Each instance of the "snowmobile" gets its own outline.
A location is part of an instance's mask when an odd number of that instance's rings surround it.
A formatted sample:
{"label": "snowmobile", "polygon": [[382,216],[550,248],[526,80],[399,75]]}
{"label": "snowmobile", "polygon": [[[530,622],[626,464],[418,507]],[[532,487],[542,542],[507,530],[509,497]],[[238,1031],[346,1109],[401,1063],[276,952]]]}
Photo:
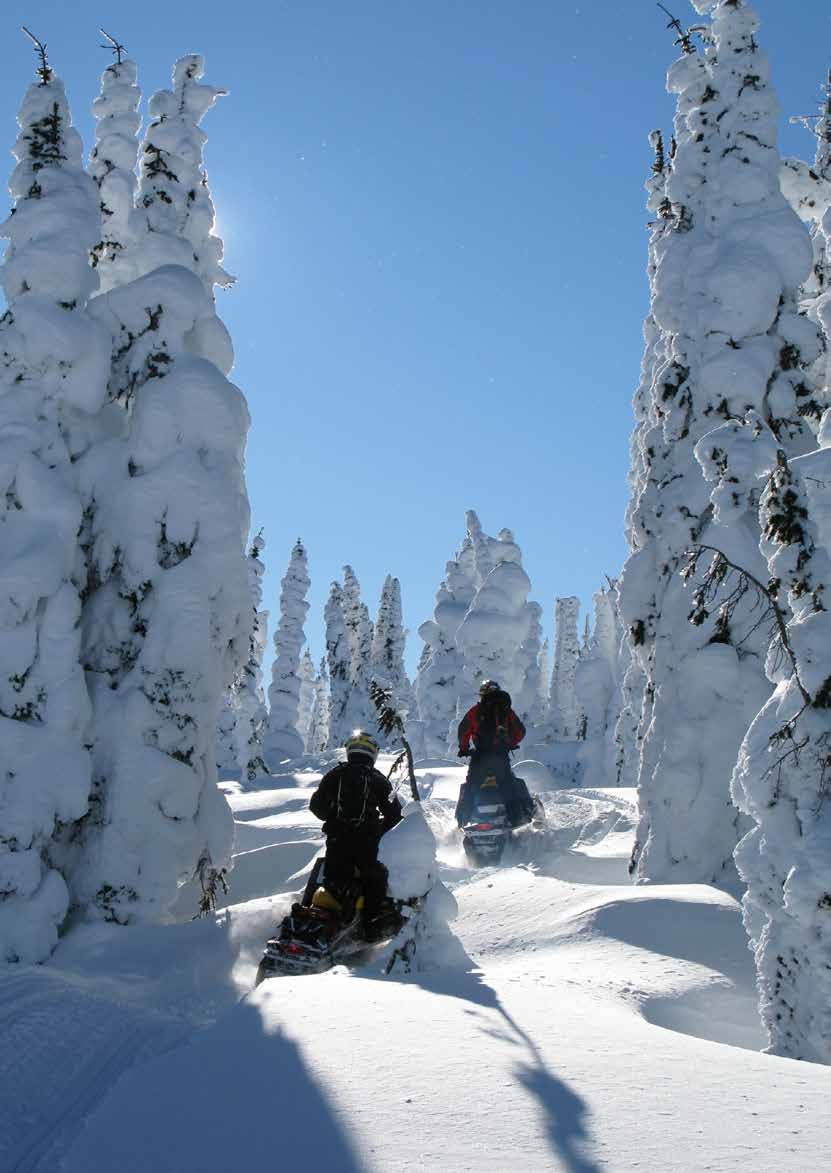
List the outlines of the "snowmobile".
{"label": "snowmobile", "polygon": [[499,796],[491,797],[482,792],[487,789],[487,781],[478,794],[469,818],[462,827],[463,847],[468,860],[474,867],[498,866],[508,845],[528,827],[536,829],[543,827],[545,819],[544,809],[538,796],[532,796],[533,813],[522,822],[512,822],[505,804]]}
{"label": "snowmobile", "polygon": [[290,912],[283,920],[276,935],[267,941],[264,954],[257,971],[255,985],[272,976],[322,973],[371,945],[395,936],[404,923],[400,904],[390,899],[385,900],[376,914],[368,922],[365,916],[360,877],[356,874],[354,884],[341,904],[321,885],[325,857],[320,855],[314,864],[301,901],[293,904]]}

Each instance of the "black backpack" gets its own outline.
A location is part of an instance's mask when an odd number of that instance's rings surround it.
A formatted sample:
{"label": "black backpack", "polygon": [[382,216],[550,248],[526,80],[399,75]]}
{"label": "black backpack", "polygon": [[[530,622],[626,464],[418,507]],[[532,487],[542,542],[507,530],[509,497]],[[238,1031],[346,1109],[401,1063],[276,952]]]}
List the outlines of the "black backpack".
{"label": "black backpack", "polygon": [[339,773],[335,803],[335,818],[340,822],[355,830],[359,829],[372,821],[373,804],[372,799],[372,767],[357,763],[347,763],[342,765]]}
{"label": "black backpack", "polygon": [[477,739],[485,748],[490,749],[495,746],[496,733],[497,727],[506,725],[511,708],[511,696],[503,690],[499,690],[484,697],[479,703],[480,713],[480,731]]}

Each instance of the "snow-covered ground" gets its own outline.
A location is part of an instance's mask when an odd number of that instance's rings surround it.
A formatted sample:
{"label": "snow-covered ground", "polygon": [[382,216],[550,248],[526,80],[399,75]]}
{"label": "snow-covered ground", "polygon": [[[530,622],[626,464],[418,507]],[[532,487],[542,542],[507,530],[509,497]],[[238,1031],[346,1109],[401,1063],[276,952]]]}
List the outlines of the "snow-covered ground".
{"label": "snow-covered ground", "polygon": [[632,887],[625,872],[634,826],[633,793],[625,790],[552,790],[543,794],[550,832],[522,842],[514,859],[497,869],[468,869],[451,818],[463,768],[435,760],[419,770],[427,815],[438,840],[442,877],[459,904],[453,939],[428,948],[424,969],[408,978],[383,977],[381,956],[316,977],[274,979],[252,989],[263,940],[303,884],[322,839],[306,804],[319,772],[277,776],[253,792],[226,785],[237,820],[237,854],[228,906],[211,919],[156,928],[78,927],[63,940],[50,964],[33,969],[9,967],[0,974],[0,1163],[2,1173],[61,1170],[65,1173],[251,1173],[255,1171],[518,1170],[614,1171],[818,1170],[827,1166],[827,1118],[831,1073],[827,1068],[762,1055],[751,961],[735,901],[706,885]]}

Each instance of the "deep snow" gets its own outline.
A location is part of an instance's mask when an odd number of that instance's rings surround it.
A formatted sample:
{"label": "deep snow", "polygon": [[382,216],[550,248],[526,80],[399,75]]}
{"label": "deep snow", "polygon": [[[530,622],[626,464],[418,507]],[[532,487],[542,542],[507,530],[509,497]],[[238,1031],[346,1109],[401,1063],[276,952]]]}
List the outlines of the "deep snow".
{"label": "deep snow", "polygon": [[247,1173],[260,1170],[356,1171],[613,1170],[803,1170],[823,1168],[827,1158],[828,1068],[766,1056],[755,1006],[754,973],[735,901],[707,885],[631,886],[625,871],[634,827],[633,792],[623,790],[543,791],[549,834],[526,839],[503,868],[472,871],[466,866],[451,817],[463,769],[437,760],[418,769],[425,811],[438,841],[442,878],[459,904],[452,937],[423,942],[422,970],[405,979],[382,977],[384,950],[373,951],[360,966],[311,977],[273,979],[251,988],[263,941],[302,884],[322,840],[306,801],[325,764],[273,779],[254,792],[224,784],[236,818],[237,852],[229,905],[210,920],[157,927],[80,926],[64,938],[50,964],[32,969],[10,967],[0,975],[0,1171]]}

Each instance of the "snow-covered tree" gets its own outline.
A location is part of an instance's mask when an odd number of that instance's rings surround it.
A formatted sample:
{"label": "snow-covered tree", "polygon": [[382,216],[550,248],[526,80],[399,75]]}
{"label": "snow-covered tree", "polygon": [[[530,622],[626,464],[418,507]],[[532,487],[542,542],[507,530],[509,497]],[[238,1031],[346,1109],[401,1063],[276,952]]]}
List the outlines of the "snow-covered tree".
{"label": "snow-covered tree", "polygon": [[614,775],[614,784],[623,787],[633,787],[637,785],[640,757],[642,722],[645,677],[639,659],[635,656],[629,639],[623,637],[619,650],[621,690],[620,709],[614,733],[615,754]]}
{"label": "snow-covered tree", "polygon": [[242,668],[237,689],[238,718],[236,727],[237,755],[242,783],[253,782],[269,773],[264,758],[264,740],[268,716],[262,682],[262,662],[267,641],[268,612],[261,609],[263,595],[262,580],[265,570],[260,556],[265,546],[264,536],[259,531],[252,540],[248,555],[248,575],[251,604],[251,625],[248,657]]}
{"label": "snow-covered tree", "polygon": [[377,619],[374,628],[371,657],[372,681],[389,690],[396,711],[414,715],[415,700],[410,682],[404,664],[404,652],[406,636],[403,626],[400,580],[388,575],[385,580],[380,597]]}
{"label": "snow-covered tree", "polygon": [[44,55],[38,82],[27,89],[18,116],[20,131],[13,153],[17,161],[9,184],[15,208],[0,230],[9,243],[0,275],[8,309],[0,320],[0,448],[2,452],[2,557],[0,567],[0,717],[0,959],[34,964],[48,957],[70,904],[66,856],[89,801],[91,780],[89,741],[90,703],[80,662],[80,596],[86,577],[78,537],[85,513],[74,466],[88,445],[92,420],[105,399],[109,366],[109,337],[84,311],[98,283],[88,255],[101,235],[97,188],[82,166],[80,137],[72,127],[63,83],[50,71]]}
{"label": "snow-covered tree", "polygon": [[828,960],[831,942],[831,807],[827,804],[831,739],[831,627],[826,597],[831,581],[828,487],[831,482],[831,449],[788,463],[782,449],[762,499],[763,547],[781,608],[786,594],[792,615],[787,628],[790,662],[781,663],[782,646],[776,636],[768,664],[779,658],[776,690],[752,725],[742,745],[734,780],[734,798],[756,824],[737,849],[736,862],[748,889],[744,902],[745,921],[756,960],[762,1017],[773,1053],[831,1064],[831,973]]}
{"label": "snow-covered tree", "polygon": [[274,638],[275,657],[272,668],[272,681],[269,690],[269,716],[264,741],[264,752],[267,763],[274,770],[283,759],[301,757],[305,748],[304,740],[298,730],[300,694],[300,671],[301,653],[305,640],[304,625],[309,606],[306,597],[310,584],[307,566],[307,553],[299,538],[292,551],[287,571],[281,583],[280,616]]}
{"label": "snow-covered tree", "polygon": [[329,683],[329,711],[327,748],[336,748],[342,744],[353,728],[347,710],[351,688],[350,675],[352,662],[344,617],[343,592],[339,583],[333,581],[324,611],[326,630],[326,653]]}
{"label": "snow-covered tree", "polygon": [[620,711],[619,647],[620,635],[614,590],[610,587],[594,594],[594,626],[576,669],[575,689],[580,720],[580,745],[578,753],[582,785],[589,787],[608,786],[616,782],[615,751],[615,733]]}
{"label": "snow-covered tree", "polygon": [[540,663],[542,651],[542,608],[535,602],[529,602],[527,606],[529,619],[528,633],[519,649],[519,660],[523,677],[521,688],[514,700],[514,707],[529,730],[538,728],[543,724],[544,707]]}
{"label": "snow-covered tree", "polygon": [[486,678],[496,679],[513,697],[519,697],[524,685],[528,666],[520,651],[529,638],[535,613],[528,601],[530,581],[521,564],[521,553],[510,530],[501,530],[497,540],[487,538],[480,532],[472,535],[475,550],[487,546],[487,556],[477,555],[477,566],[492,567],[482,580],[456,633],[456,644],[463,656],[463,685],[458,702],[458,716],[477,700],[479,684]]}
{"label": "snow-covered tree", "polygon": [[590,652],[591,630],[590,620],[587,614],[584,619],[584,627],[579,656],[580,660],[586,658]]}
{"label": "snow-covered tree", "polygon": [[[733,486],[747,468],[765,479],[760,507],[761,545],[767,572],[760,581],[722,553],[703,548],[695,565],[708,567],[695,596],[696,612],[718,603],[722,612],[730,612],[744,591],[753,595],[770,640],[766,664],[773,691],[743,739],[732,784],[734,800],[753,824],[736,849],[736,863],[747,888],[743,903],[745,923],[756,962],[761,1012],[772,1052],[831,1064],[831,1024],[828,1013],[831,984],[828,961],[831,944],[831,808],[827,808],[831,738],[831,627],[826,596],[831,579],[831,496],[831,446],[791,461],[759,416],[752,414],[742,423],[725,426],[701,442],[697,450],[707,476],[717,484],[712,497],[717,515],[732,514],[738,508]],[[831,442],[831,427],[820,435],[823,443]],[[716,446],[722,455],[718,462],[710,455]]]}
{"label": "snow-covered tree", "polygon": [[[90,577],[83,617],[83,653],[94,701],[94,786],[92,810],[84,828],[82,865],[74,873],[75,892],[92,915],[120,922],[166,915],[180,883],[198,875],[208,899],[230,854],[232,822],[227,804],[216,786],[215,735],[222,690],[239,671],[249,652],[250,602],[244,548],[250,520],[242,465],[249,418],[243,396],[225,377],[234,359],[230,341],[216,314],[204,257],[221,255],[221,243],[209,235],[214,213],[200,160],[205,137],[198,124],[220,91],[197,83],[204,67],[201,57],[188,56],[175,63],[173,90],[156,94],[149,105],[154,121],[148,132],[161,146],[145,155],[139,196],[146,244],[135,246],[146,274],[95,299],[91,311],[113,339],[109,393],[112,412],[121,414],[109,442],[96,445],[79,465],[88,510]],[[152,250],[161,267],[147,263]]]}
{"label": "snow-covered tree", "polygon": [[223,692],[217,722],[215,756],[218,773],[221,779],[238,779],[240,775],[238,732],[239,712],[239,673],[232,682]]}
{"label": "snow-covered tree", "polygon": [[580,721],[575,685],[575,678],[580,649],[578,631],[579,598],[571,596],[557,598],[555,602],[555,638],[549,709],[549,726],[554,740],[572,740],[577,739]]}
{"label": "snow-covered tree", "polygon": [[[199,127],[202,117],[226,91],[203,83],[204,59],[201,55],[188,55],[179,59],[174,66],[172,90],[160,90],[150,100],[148,111],[151,118],[142,146],[139,203],[143,232],[132,251],[135,277],[167,264],[183,265],[197,274],[212,297],[215,285],[228,286],[234,281],[221,266],[223,243],[214,231],[215,214],[203,164],[203,148],[206,137]],[[210,336],[193,341],[223,349],[230,345],[230,340],[215,326]]]}
{"label": "snow-covered tree", "polygon": [[462,687],[463,657],[455,642],[456,633],[475,595],[477,582],[473,542],[467,533],[455,558],[446,564],[444,579],[438,588],[433,616],[419,626],[419,635],[426,642],[415,682],[415,690],[423,727],[425,752],[429,755],[441,755],[448,750],[448,730],[456,721],[457,703]]}
{"label": "snow-covered tree", "polygon": [[822,224],[831,204],[831,73],[829,73],[824,102],[816,118],[804,120],[815,137],[815,157],[812,165],[798,158],[783,158],[780,174],[780,183],[784,194],[793,209],[809,228],[814,248],[814,261],[812,269],[800,291],[800,311],[815,320],[816,301],[828,291],[831,278],[829,271],[831,260],[827,254],[826,240],[828,233]]}
{"label": "snow-covered tree", "polygon": [[621,582],[621,610],[644,678],[639,785],[640,820],[633,862],[640,880],[733,882],[732,854],[740,829],[729,795],[729,780],[742,736],[770,690],[763,671],[764,647],[748,602],[734,611],[727,628],[713,615],[696,626],[686,623],[691,594],[678,573],[692,544],[708,543],[728,551],[736,561],[761,575],[756,512],[753,503],[729,526],[719,526],[710,513],[709,490],[692,452],[699,439],[722,421],[756,408],[790,454],[809,450],[818,408],[808,369],[817,352],[816,330],[797,312],[796,293],[811,268],[811,241],[780,191],[776,101],[769,84],[769,67],[757,44],[757,16],[743,0],[695,0],[699,12],[712,12],[705,56],[686,55],[669,70],[668,86],[678,97],[675,131],[677,146],[665,187],[670,213],[655,250],[657,263],[651,313],[664,338],[662,358],[652,366],[646,467],[638,477],[639,494],[629,515],[630,554]]}
{"label": "snow-covered tree", "polygon": [[[631,541],[638,541],[641,517],[638,507],[642,495],[650,484],[650,471],[665,447],[660,415],[653,402],[653,385],[657,373],[665,362],[668,342],[667,333],[656,319],[653,307],[658,286],[657,276],[669,234],[677,221],[685,221],[686,211],[682,206],[674,211],[666,191],[673,161],[666,156],[663,137],[660,131],[652,131],[649,141],[656,155],[647,184],[647,210],[652,214],[647,262],[651,309],[643,325],[644,345],[639,382],[633,398],[634,427],[630,440],[630,467],[628,477],[631,492],[625,521]],[[704,74],[703,60],[694,55],[691,62],[686,55],[682,60],[690,70]]]}
{"label": "snow-covered tree", "polygon": [[350,662],[349,677],[350,685],[344,719],[349,728],[375,729],[376,709],[370,698],[372,671],[373,626],[366,604],[362,601],[360,584],[351,566],[345,565],[343,570],[342,607],[348,642]]}
{"label": "snow-covered tree", "polygon": [[543,641],[539,652],[537,674],[539,685],[539,694],[537,704],[538,718],[536,724],[543,727],[548,721],[550,694],[551,665],[550,656],[550,643],[547,637]]}
{"label": "snow-covered tree", "polygon": [[300,685],[297,726],[298,732],[302,739],[307,752],[311,752],[308,742],[316,693],[316,673],[310,651],[307,646],[300,661],[299,674]]}
{"label": "snow-covered tree", "polygon": [[475,510],[468,510],[465,517],[467,533],[472,546],[477,582],[480,586],[495,566],[496,560],[494,553],[495,540],[485,533]]}
{"label": "snow-covered tree", "polygon": [[[647,210],[652,214],[647,265],[650,294],[650,311],[643,326],[644,346],[639,383],[633,398],[634,427],[630,441],[629,498],[626,514],[626,531],[633,556],[652,541],[652,507],[651,501],[643,502],[643,494],[648,494],[669,446],[664,436],[660,401],[656,403],[653,390],[657,374],[665,363],[669,338],[653,313],[658,283],[658,271],[671,234],[687,222],[685,205],[672,204],[667,189],[676,147],[674,137],[671,152],[667,154],[662,133],[658,129],[649,135],[655,158],[647,185]],[[621,709],[615,734],[616,755],[615,770],[617,785],[636,787],[640,763],[641,737],[648,725],[644,715],[646,653],[641,657],[632,645],[634,636],[625,639],[621,649],[622,669]],[[690,71],[688,87],[692,95],[697,92],[693,83],[697,74],[704,76],[705,66],[688,39],[679,72]],[[650,614],[655,605],[654,597],[638,598],[638,607]],[[646,652],[642,629],[637,627],[638,646]],[[644,585],[649,593],[651,564]],[[678,122],[683,117],[679,102]],[[651,702],[651,689],[645,696]]]}
{"label": "snow-covered tree", "polygon": [[102,73],[100,94],[93,104],[93,111],[96,121],[96,145],[91,153],[89,170],[100,190],[101,236],[93,251],[93,264],[97,268],[102,293],[131,278],[130,258],[140,217],[134,206],[138,149],[137,135],[142,121],[137,109],[142,95],[137,82],[138,72],[134,61],[122,60],[120,48],[116,60]]}
{"label": "snow-covered tree", "polygon": [[306,744],[308,753],[320,753],[327,749],[330,743],[330,703],[328,670],[326,657],[322,657],[320,663],[318,672],[314,685],[315,690],[309,730]]}
{"label": "snow-covered tree", "polygon": [[467,534],[454,560],[446,565],[445,578],[437,593],[434,617],[418,629],[426,645],[416,680],[416,692],[423,729],[423,748],[427,754],[443,754],[454,737],[459,715],[477,699],[479,683],[486,677],[496,678],[521,704],[520,695],[528,688],[527,676],[535,677],[539,640],[537,605],[527,600],[530,583],[522,565],[522,555],[511,531],[503,528],[495,539],[485,533],[475,511],[466,512]]}

